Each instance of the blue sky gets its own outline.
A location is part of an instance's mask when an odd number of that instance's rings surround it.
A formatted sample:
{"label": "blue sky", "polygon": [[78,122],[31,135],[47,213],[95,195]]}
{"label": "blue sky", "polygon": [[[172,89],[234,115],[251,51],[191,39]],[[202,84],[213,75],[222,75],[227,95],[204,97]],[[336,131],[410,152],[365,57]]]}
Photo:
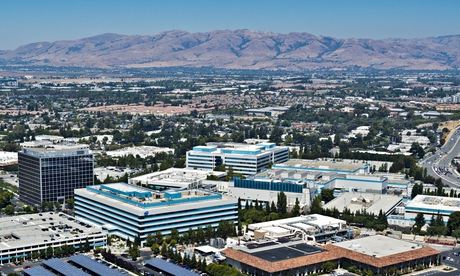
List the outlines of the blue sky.
{"label": "blue sky", "polygon": [[246,29],[287,33],[296,31],[338,37],[376,38],[400,37],[405,38],[460,34],[460,1],[450,0],[281,0],[187,0],[69,0],[2,0],[0,4],[0,49],[12,49],[20,45],[32,42],[80,38],[108,32],[127,34],[152,34],[167,30],[178,29],[194,32],[221,29]]}

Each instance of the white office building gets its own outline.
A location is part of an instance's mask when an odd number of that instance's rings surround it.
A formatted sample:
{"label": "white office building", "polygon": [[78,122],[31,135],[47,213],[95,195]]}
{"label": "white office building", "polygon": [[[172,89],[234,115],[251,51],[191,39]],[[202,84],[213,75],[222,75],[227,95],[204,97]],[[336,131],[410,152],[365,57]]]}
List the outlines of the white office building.
{"label": "white office building", "polygon": [[195,189],[191,190],[169,191],[161,192],[123,183],[108,184],[89,186],[85,188],[75,190],[75,213],[76,217],[100,226],[111,234],[127,239],[133,240],[139,236],[142,244],[149,235],[155,235],[158,231],[165,235],[170,234],[173,228],[182,233],[191,229],[204,228],[208,226],[217,227],[221,221],[231,221],[236,223],[238,218],[238,209],[237,204],[238,200],[221,194]]}
{"label": "white office building", "polygon": [[437,216],[438,214],[442,216],[444,221],[447,223],[450,214],[457,211],[460,211],[460,198],[444,197],[440,196],[418,195],[406,204],[405,208],[404,219],[406,220],[415,221],[415,218],[419,212],[420,213],[424,214],[425,220],[428,222],[432,220],[432,216]]}
{"label": "white office building", "polygon": [[228,168],[231,167],[235,173],[240,173],[244,175],[254,175],[266,168],[268,168],[270,164],[285,162],[289,159],[289,148],[287,147],[278,146],[274,143],[260,143],[256,145],[251,145],[235,143],[209,143],[205,146],[196,146],[191,150],[187,152],[187,168],[205,170],[212,170],[223,164]]}

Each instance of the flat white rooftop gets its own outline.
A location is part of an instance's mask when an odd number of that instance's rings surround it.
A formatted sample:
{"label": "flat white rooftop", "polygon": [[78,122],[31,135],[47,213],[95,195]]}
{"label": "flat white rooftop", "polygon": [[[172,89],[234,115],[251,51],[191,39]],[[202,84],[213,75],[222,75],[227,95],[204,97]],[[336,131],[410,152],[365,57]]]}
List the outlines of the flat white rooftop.
{"label": "flat white rooftop", "polygon": [[362,238],[355,239],[347,241],[336,243],[333,245],[340,247],[364,254],[369,256],[373,256],[378,258],[400,253],[406,252],[422,248],[422,246],[418,244],[410,242],[392,238],[386,236],[380,235],[375,235]]}
{"label": "flat white rooftop", "polygon": [[197,189],[174,191],[168,191],[162,192],[123,183],[115,183],[113,184],[106,184],[90,186],[80,189],[75,190],[76,199],[78,203],[78,197],[82,197],[86,200],[95,201],[111,208],[118,209],[140,216],[157,214],[167,212],[171,212],[189,210],[198,208],[218,206],[228,204],[236,204],[237,200],[224,195]]}
{"label": "flat white rooftop", "polygon": [[272,168],[280,169],[284,168],[299,169],[313,169],[322,170],[329,171],[327,170],[334,171],[342,171],[353,172],[365,168],[369,165],[362,161],[358,162],[359,161],[345,160],[324,160],[316,159],[318,160],[295,159],[290,159],[290,160],[280,164],[275,164]]}
{"label": "flat white rooftop", "polygon": [[422,195],[418,195],[406,204],[406,209],[415,208],[419,208],[436,210],[453,211],[451,212],[460,211],[460,198],[446,197],[436,196]]}
{"label": "flat white rooftop", "polygon": [[135,146],[131,147],[127,147],[111,151],[104,152],[109,156],[114,157],[120,157],[127,156],[131,154],[135,156],[139,155],[141,158],[145,158],[149,156],[155,156],[156,154],[164,152],[165,153],[172,154],[174,153],[174,149],[165,147],[145,146]]}
{"label": "flat white rooftop", "polygon": [[402,197],[394,195],[381,194],[373,193],[366,193],[346,192],[324,205],[324,209],[336,209],[341,212],[346,208],[353,212],[366,210],[366,212],[377,216],[381,209],[383,213],[386,213],[402,201]]}
{"label": "flat white rooftop", "polygon": [[322,228],[329,226],[333,226],[335,227],[341,225],[345,225],[346,221],[322,215],[316,214],[312,214],[308,215],[289,218],[283,219],[251,224],[247,227],[252,230],[264,229],[270,227],[275,227],[283,225],[293,225],[301,223],[304,224],[317,227]]}
{"label": "flat white rooftop", "polygon": [[68,240],[80,237],[83,238],[91,234],[98,234],[103,233],[101,229],[85,223],[63,213],[47,212],[48,213],[31,214],[0,218],[0,250],[13,248],[17,248],[30,245],[41,244],[45,242],[55,241]]}
{"label": "flat white rooftop", "polygon": [[220,178],[225,176],[227,174],[224,172],[220,172],[201,170],[196,170],[184,168],[170,168],[163,171],[156,172],[135,177],[129,179],[129,184],[146,185],[152,185],[163,186],[178,187],[187,188],[192,184],[204,180],[206,180],[208,175],[214,175]]}

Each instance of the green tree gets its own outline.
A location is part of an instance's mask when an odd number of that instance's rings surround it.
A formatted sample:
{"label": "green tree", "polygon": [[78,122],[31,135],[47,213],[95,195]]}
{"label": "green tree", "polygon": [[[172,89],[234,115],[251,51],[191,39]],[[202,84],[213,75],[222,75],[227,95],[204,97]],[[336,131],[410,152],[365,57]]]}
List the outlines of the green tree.
{"label": "green tree", "polygon": [[329,189],[322,189],[321,192],[321,200],[325,202],[326,203],[334,199],[333,190]]}
{"label": "green tree", "polygon": [[10,204],[11,205],[8,205],[3,209],[5,214],[8,215],[14,215],[15,212],[14,207],[14,206]]}
{"label": "green tree", "polygon": [[155,243],[151,245],[151,249],[153,254],[158,255],[160,252],[160,245],[159,245]]}
{"label": "green tree", "polygon": [[450,214],[449,217],[447,224],[447,233],[448,235],[452,235],[452,234],[456,229],[460,229],[460,211],[457,211]]}
{"label": "green tree", "polygon": [[411,197],[412,199],[416,197],[414,196],[420,195],[418,194],[423,194],[423,185],[421,184],[414,184],[413,188],[412,186]]}
{"label": "green tree", "polygon": [[323,272],[327,273],[331,273],[333,270],[337,268],[337,263],[330,261],[326,262],[321,265],[321,267],[323,271]]}
{"label": "green tree", "polygon": [[425,224],[426,222],[423,214],[422,213],[418,213],[415,218],[415,223],[413,228],[413,232],[416,234],[420,233],[421,229]]}
{"label": "green tree", "polygon": [[320,197],[316,197],[312,202],[310,208],[310,213],[313,214],[321,214],[323,211],[321,202],[321,198]]}
{"label": "green tree", "polygon": [[295,203],[295,204],[291,212],[291,215],[295,217],[299,216],[300,214],[300,203],[297,197]]}
{"label": "green tree", "polygon": [[287,212],[287,198],[284,192],[279,192],[277,198],[277,209],[278,213],[282,214],[286,214]]}
{"label": "green tree", "polygon": [[130,248],[129,248],[128,252],[133,261],[136,261],[139,256],[140,256],[140,252],[139,247],[137,243],[133,243],[133,246]]}
{"label": "green tree", "polygon": [[167,244],[164,240],[163,243],[161,247],[160,253],[161,255],[166,257],[168,248],[168,245]]}

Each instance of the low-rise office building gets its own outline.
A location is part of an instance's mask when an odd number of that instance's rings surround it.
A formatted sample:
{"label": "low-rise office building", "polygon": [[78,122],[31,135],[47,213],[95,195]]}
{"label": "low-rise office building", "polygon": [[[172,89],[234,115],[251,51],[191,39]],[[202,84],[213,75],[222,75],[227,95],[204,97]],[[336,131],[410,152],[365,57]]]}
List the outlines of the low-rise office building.
{"label": "low-rise office building", "polygon": [[404,220],[414,221],[418,213],[422,213],[424,216],[426,221],[430,222],[433,216],[441,215],[446,223],[453,212],[460,211],[460,198],[448,197],[437,196],[421,195],[417,195],[415,198],[406,203],[404,210]]}
{"label": "low-rise office building", "polygon": [[209,225],[216,228],[220,221],[230,221],[237,222],[238,214],[238,200],[221,194],[195,189],[191,190],[169,191],[162,192],[122,183],[107,184],[91,186],[75,191],[75,211],[76,217],[101,226],[111,234],[127,239],[133,240],[138,237],[143,244],[148,235],[153,235],[160,231],[163,235],[170,234],[172,229],[176,229],[180,232],[185,232],[191,229],[203,228]]}
{"label": "low-rise office building", "polygon": [[271,169],[295,170],[325,173],[344,174],[360,174],[369,173],[370,168],[369,164],[363,161],[352,160],[342,159],[317,159],[313,160],[299,159],[292,159],[283,163],[273,165]]}
{"label": "low-rise office building", "polygon": [[171,188],[184,188],[186,189],[197,188],[201,186],[202,182],[208,178],[208,176],[213,176],[218,179],[226,177],[226,172],[212,171],[196,170],[184,168],[169,168],[169,169],[139,176],[131,178],[128,181],[129,184],[142,186],[157,190],[163,190]]}
{"label": "low-rise office building", "polygon": [[369,271],[374,275],[384,275],[398,273],[404,274],[416,269],[429,267],[439,264],[439,251],[429,247],[380,235],[376,235],[332,244],[320,245],[307,244],[302,240],[268,240],[264,242],[256,242],[227,248],[223,252],[226,257],[226,262],[230,265],[249,275],[306,275],[314,273],[324,274],[324,264],[329,262],[346,269],[353,267],[355,271]]}
{"label": "low-rise office building", "polygon": [[232,168],[234,172],[243,174],[244,175],[254,175],[273,164],[287,161],[289,158],[289,147],[277,146],[273,143],[260,143],[256,145],[252,145],[235,143],[209,143],[205,146],[196,146],[186,154],[186,164],[187,168],[205,170],[213,170],[219,166],[224,165],[228,168]]}
{"label": "low-rise office building", "polygon": [[102,247],[106,246],[106,232],[99,227],[94,226],[63,213],[56,213],[50,212],[48,213],[31,214],[0,218],[0,264],[7,263],[13,260],[22,260],[26,258],[30,258],[33,254],[39,255],[40,251],[45,250],[49,247],[55,248],[65,246],[71,246],[78,248],[89,243],[91,248]]}
{"label": "low-rise office building", "polygon": [[244,179],[236,178],[228,185],[228,194],[235,198],[239,198],[244,201],[256,202],[256,200],[260,203],[271,204],[271,202],[276,204],[279,193],[282,192],[286,195],[287,205],[288,208],[293,207],[298,199],[300,207],[309,206],[312,199],[314,198],[316,189],[314,185],[310,183],[301,181],[293,181],[286,179],[276,179],[258,178]]}
{"label": "low-rise office building", "polygon": [[303,240],[308,241],[321,242],[325,242],[333,239],[338,240],[342,240],[343,237],[350,238],[352,233],[348,227],[346,221],[318,214],[313,214],[302,216],[289,218],[252,224],[248,225],[248,230],[251,231],[255,239],[274,239],[284,237],[297,236],[301,236]]}
{"label": "low-rise office building", "polygon": [[331,210],[336,209],[342,213],[345,209],[345,208],[354,213],[358,211],[361,212],[365,211],[366,213],[378,215],[381,210],[386,216],[394,212],[398,206],[402,205],[403,199],[401,196],[372,193],[345,192],[339,195],[339,196],[325,204],[322,208]]}
{"label": "low-rise office building", "polygon": [[367,175],[362,175],[352,174],[354,175],[346,174],[348,175],[340,176],[336,177],[329,181],[319,184],[325,188],[340,190],[350,192],[378,193],[386,193],[388,185],[387,177]]}

